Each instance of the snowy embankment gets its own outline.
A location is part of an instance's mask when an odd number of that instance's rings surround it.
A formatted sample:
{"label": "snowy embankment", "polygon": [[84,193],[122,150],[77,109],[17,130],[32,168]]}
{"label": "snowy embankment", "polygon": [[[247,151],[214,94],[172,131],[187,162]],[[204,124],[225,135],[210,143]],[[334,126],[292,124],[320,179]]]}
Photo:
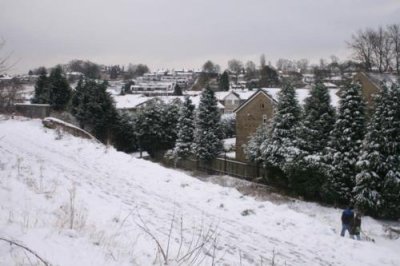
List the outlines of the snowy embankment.
{"label": "snowy embankment", "polygon": [[[141,160],[94,142],[56,133],[43,127],[40,120],[0,120],[0,237],[16,241],[30,248],[53,265],[157,265],[166,258],[172,265],[270,265],[273,257],[276,265],[400,265],[399,240],[385,239],[383,228],[376,220],[364,218],[364,230],[374,237],[377,243],[338,237],[340,210],[300,202],[276,203],[258,200],[241,194],[235,189],[201,181],[182,172],[168,169],[147,161]],[[17,265],[37,262],[33,256],[16,246],[0,241],[0,265]]]}

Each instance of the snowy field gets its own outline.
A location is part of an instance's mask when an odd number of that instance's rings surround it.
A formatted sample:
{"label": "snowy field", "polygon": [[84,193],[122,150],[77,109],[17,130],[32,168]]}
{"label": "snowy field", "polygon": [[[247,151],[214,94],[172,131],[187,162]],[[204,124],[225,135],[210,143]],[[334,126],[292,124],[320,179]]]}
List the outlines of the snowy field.
{"label": "snowy field", "polygon": [[[341,210],[293,200],[272,201],[265,197],[245,196],[233,187],[225,186],[199,180],[183,172],[165,168],[156,164],[105,147],[99,144],[43,128],[40,120],[8,120],[3,117],[0,121],[0,237],[11,240],[30,248],[52,265],[162,265],[166,259],[172,265],[272,265],[271,261],[278,265],[400,265],[400,239],[392,240],[388,238],[382,222],[367,217],[363,218],[363,229],[375,242],[353,240],[339,236]],[[0,241],[0,265],[42,265],[36,258],[17,246]]]}

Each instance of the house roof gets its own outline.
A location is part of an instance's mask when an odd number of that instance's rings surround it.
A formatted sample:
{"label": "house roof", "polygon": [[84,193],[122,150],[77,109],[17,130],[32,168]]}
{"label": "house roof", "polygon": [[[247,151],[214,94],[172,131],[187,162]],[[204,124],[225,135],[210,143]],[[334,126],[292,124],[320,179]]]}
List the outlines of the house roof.
{"label": "house roof", "polygon": [[260,94],[262,94],[269,98],[274,102],[276,102],[276,100],[264,90],[262,89],[257,90],[259,91],[254,92],[252,96],[247,99],[247,100],[232,112],[237,113],[239,111],[249,103],[256,97]]}
{"label": "house roof", "polygon": [[237,97],[240,98],[240,97],[237,92],[231,91],[218,91],[220,92],[215,92],[216,99],[220,101],[225,100],[225,99],[228,95],[233,94]]}
{"label": "house roof", "polygon": [[[185,96],[152,96],[148,97],[141,94],[128,94],[124,95],[114,95],[114,99],[116,103],[116,108],[119,109],[131,109],[136,108],[144,103],[148,102],[155,99],[161,100],[163,102],[168,104],[178,100],[179,101],[184,102],[184,100]],[[201,96],[199,95],[197,96],[190,96],[190,98],[193,104],[197,109],[201,101],[200,100]],[[217,105],[218,109],[224,109],[225,107],[221,103],[217,102]]]}
{"label": "house roof", "polygon": [[379,85],[383,83],[389,85],[391,85],[394,83],[398,83],[400,79],[400,76],[398,75],[391,74],[385,73],[365,73],[368,78],[372,81],[379,87],[381,86]]}
{"label": "house roof", "polygon": [[130,109],[135,108],[139,105],[144,103],[152,99],[151,97],[145,97],[144,95],[140,94],[128,94],[126,95],[114,95],[114,99],[116,104],[116,108],[119,109]]}

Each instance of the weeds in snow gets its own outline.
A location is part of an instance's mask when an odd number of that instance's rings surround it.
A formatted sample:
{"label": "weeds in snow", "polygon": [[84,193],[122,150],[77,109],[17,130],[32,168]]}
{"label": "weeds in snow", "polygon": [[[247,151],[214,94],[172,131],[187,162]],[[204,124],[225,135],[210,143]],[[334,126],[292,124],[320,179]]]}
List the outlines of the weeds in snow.
{"label": "weeds in snow", "polygon": [[81,230],[85,227],[87,218],[87,210],[82,206],[76,204],[76,186],[74,183],[68,191],[69,195],[69,201],[65,204],[60,207],[60,212],[58,216],[58,221],[57,223],[60,228],[65,228],[77,230]]}
{"label": "weeds in snow", "polygon": [[[218,247],[217,238],[218,240],[218,225],[211,224],[207,227],[204,227],[203,222],[199,228],[194,227],[191,235],[190,240],[185,238],[185,231],[183,224],[183,220],[182,216],[178,222],[174,214],[170,222],[169,230],[166,235],[165,245],[163,245],[159,237],[155,235],[155,232],[148,227],[146,223],[138,213],[139,222],[135,221],[136,225],[155,242],[157,248],[157,252],[155,256],[154,264],[167,265],[171,264],[178,265],[200,265],[207,257],[211,264],[215,266],[218,261],[216,257],[216,251],[222,249]],[[173,249],[174,253],[172,255],[171,253]],[[175,225],[179,222],[179,226]]]}

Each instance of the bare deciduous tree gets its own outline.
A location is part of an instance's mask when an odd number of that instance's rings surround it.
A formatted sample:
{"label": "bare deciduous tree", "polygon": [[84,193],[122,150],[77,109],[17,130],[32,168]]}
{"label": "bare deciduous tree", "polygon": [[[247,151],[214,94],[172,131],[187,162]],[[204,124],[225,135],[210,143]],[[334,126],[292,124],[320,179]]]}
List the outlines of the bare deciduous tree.
{"label": "bare deciduous tree", "polygon": [[372,47],[374,65],[378,68],[379,72],[381,73],[387,70],[390,65],[391,47],[391,43],[387,33],[382,27],[379,27],[377,31],[370,31],[369,34]]}
{"label": "bare deciduous tree", "polygon": [[261,69],[266,66],[266,61],[265,54],[262,54],[260,57],[260,67]]}
{"label": "bare deciduous tree", "polygon": [[7,62],[10,56],[11,55],[3,55],[2,51],[5,45],[5,42],[2,38],[0,41],[0,74],[4,73],[8,68]]}
{"label": "bare deciduous tree", "polygon": [[389,36],[389,38],[391,41],[393,48],[392,52],[394,61],[394,66],[397,73],[398,74],[400,74],[400,24],[391,24],[393,25],[389,25],[387,29]]}
{"label": "bare deciduous tree", "polygon": [[218,73],[220,72],[220,68],[219,65],[215,64],[210,60],[209,60],[205,62],[202,68],[202,71],[205,73]]}
{"label": "bare deciduous tree", "polygon": [[307,59],[301,59],[296,62],[297,68],[302,72],[300,73],[305,73],[307,71],[309,64],[309,60]]}
{"label": "bare deciduous tree", "polygon": [[6,81],[1,81],[0,84],[0,112],[11,112],[13,108],[15,103],[18,103],[23,101],[22,92],[23,94],[23,87],[17,80],[13,79],[12,80]]}
{"label": "bare deciduous tree", "polygon": [[228,61],[228,69],[232,72],[236,74],[239,74],[243,69],[243,64],[240,60],[234,59],[232,59]]}
{"label": "bare deciduous tree", "polygon": [[348,42],[348,46],[352,49],[354,58],[364,65],[365,70],[370,71],[375,69],[381,73],[395,69],[399,74],[400,56],[400,25],[394,24],[386,27],[387,28],[380,27],[376,30],[372,29],[361,30],[352,36],[352,40]]}
{"label": "bare deciduous tree", "polygon": [[355,34],[352,35],[352,40],[348,43],[349,47],[353,50],[353,53],[354,59],[359,61],[363,63],[366,70],[369,71],[372,69],[373,60],[372,37],[372,32],[374,32],[370,29],[368,29],[364,31],[360,30]]}
{"label": "bare deciduous tree", "polygon": [[256,78],[257,71],[256,64],[252,61],[247,61],[246,64],[245,71],[246,75],[246,79],[250,80],[251,79]]}

